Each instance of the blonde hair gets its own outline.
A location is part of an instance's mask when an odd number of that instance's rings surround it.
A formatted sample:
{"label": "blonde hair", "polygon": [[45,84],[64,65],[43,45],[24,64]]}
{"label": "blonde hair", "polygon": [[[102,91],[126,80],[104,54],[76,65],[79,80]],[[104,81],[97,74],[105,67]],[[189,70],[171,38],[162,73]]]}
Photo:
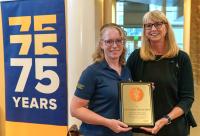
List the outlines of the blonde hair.
{"label": "blonde hair", "polygon": [[143,25],[142,42],[142,46],[140,51],[140,55],[143,60],[155,60],[155,56],[151,49],[150,45],[150,41],[149,40],[145,35],[144,24],[148,22],[150,20],[157,22],[163,22],[165,24],[167,32],[165,38],[165,43],[167,47],[166,49],[167,49],[166,53],[161,57],[164,58],[171,58],[177,55],[179,50],[178,46],[175,40],[174,33],[170,24],[164,13],[160,11],[156,10],[152,11],[150,11],[145,14],[143,18]]}
{"label": "blonde hair", "polygon": [[126,41],[126,35],[124,30],[118,25],[114,23],[108,23],[110,24],[106,24],[101,27],[100,32],[100,39],[95,51],[93,55],[92,54],[93,60],[95,63],[98,62],[99,62],[105,59],[104,52],[101,48],[100,46],[102,43],[103,38],[102,40],[102,38],[106,30],[112,28],[116,29],[119,33],[121,37],[124,41],[124,44],[122,53],[119,59],[119,63],[122,65],[125,65],[125,57],[126,49],[125,45]]}

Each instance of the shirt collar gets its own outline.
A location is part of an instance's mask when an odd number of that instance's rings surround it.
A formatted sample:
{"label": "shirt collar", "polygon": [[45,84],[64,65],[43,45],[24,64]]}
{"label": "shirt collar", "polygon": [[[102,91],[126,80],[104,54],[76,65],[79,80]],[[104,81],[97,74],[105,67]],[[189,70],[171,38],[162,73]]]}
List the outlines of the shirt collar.
{"label": "shirt collar", "polygon": [[99,62],[100,67],[104,69],[105,68],[109,68],[109,66],[106,60],[105,59]]}
{"label": "shirt collar", "polygon": [[[110,70],[110,68],[106,60],[105,59],[99,62],[101,68],[109,68]],[[122,65],[122,70],[124,67],[124,65]]]}

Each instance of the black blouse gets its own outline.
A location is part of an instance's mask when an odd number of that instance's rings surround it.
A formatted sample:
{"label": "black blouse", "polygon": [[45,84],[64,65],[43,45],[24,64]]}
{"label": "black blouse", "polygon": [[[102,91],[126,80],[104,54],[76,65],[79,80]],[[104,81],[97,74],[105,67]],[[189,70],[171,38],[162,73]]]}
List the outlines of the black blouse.
{"label": "black blouse", "polygon": [[154,103],[154,107],[155,121],[161,118],[166,115],[176,106],[180,107],[184,112],[185,114],[178,118],[172,121],[172,123],[162,128],[157,135],[160,136],[174,136],[172,135],[181,136],[186,136],[188,133],[189,124],[186,118],[186,116],[190,110],[191,107],[194,100],[194,91],[192,71],[191,63],[188,55],[184,51],[179,51],[179,55],[172,58],[168,58],[160,59],[161,56],[157,56],[156,60],[150,61],[143,61],[140,57],[138,48],[130,56],[127,61],[127,65],[131,72],[133,80],[136,81],[153,82],[155,86],[153,93]]}

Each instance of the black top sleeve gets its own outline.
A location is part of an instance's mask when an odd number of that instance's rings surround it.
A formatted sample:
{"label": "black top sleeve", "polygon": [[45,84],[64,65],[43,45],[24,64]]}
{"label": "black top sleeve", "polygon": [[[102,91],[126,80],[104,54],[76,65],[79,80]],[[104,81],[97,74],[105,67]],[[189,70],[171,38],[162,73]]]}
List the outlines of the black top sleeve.
{"label": "black top sleeve", "polygon": [[183,109],[184,113],[187,114],[191,107],[194,100],[194,89],[193,76],[191,63],[189,57],[185,52],[181,51],[179,53],[178,60],[179,68],[178,89],[178,93],[180,100],[178,104],[176,105]]}

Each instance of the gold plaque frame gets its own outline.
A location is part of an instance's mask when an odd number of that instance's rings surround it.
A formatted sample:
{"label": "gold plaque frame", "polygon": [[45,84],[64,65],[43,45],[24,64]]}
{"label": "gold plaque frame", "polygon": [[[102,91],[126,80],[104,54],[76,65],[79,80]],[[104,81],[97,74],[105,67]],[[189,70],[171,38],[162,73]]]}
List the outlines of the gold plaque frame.
{"label": "gold plaque frame", "polygon": [[142,127],[154,126],[154,118],[153,99],[153,92],[152,88],[151,83],[147,82],[120,82],[119,86],[120,106],[120,117],[121,121],[125,123],[129,126],[134,127]]}

